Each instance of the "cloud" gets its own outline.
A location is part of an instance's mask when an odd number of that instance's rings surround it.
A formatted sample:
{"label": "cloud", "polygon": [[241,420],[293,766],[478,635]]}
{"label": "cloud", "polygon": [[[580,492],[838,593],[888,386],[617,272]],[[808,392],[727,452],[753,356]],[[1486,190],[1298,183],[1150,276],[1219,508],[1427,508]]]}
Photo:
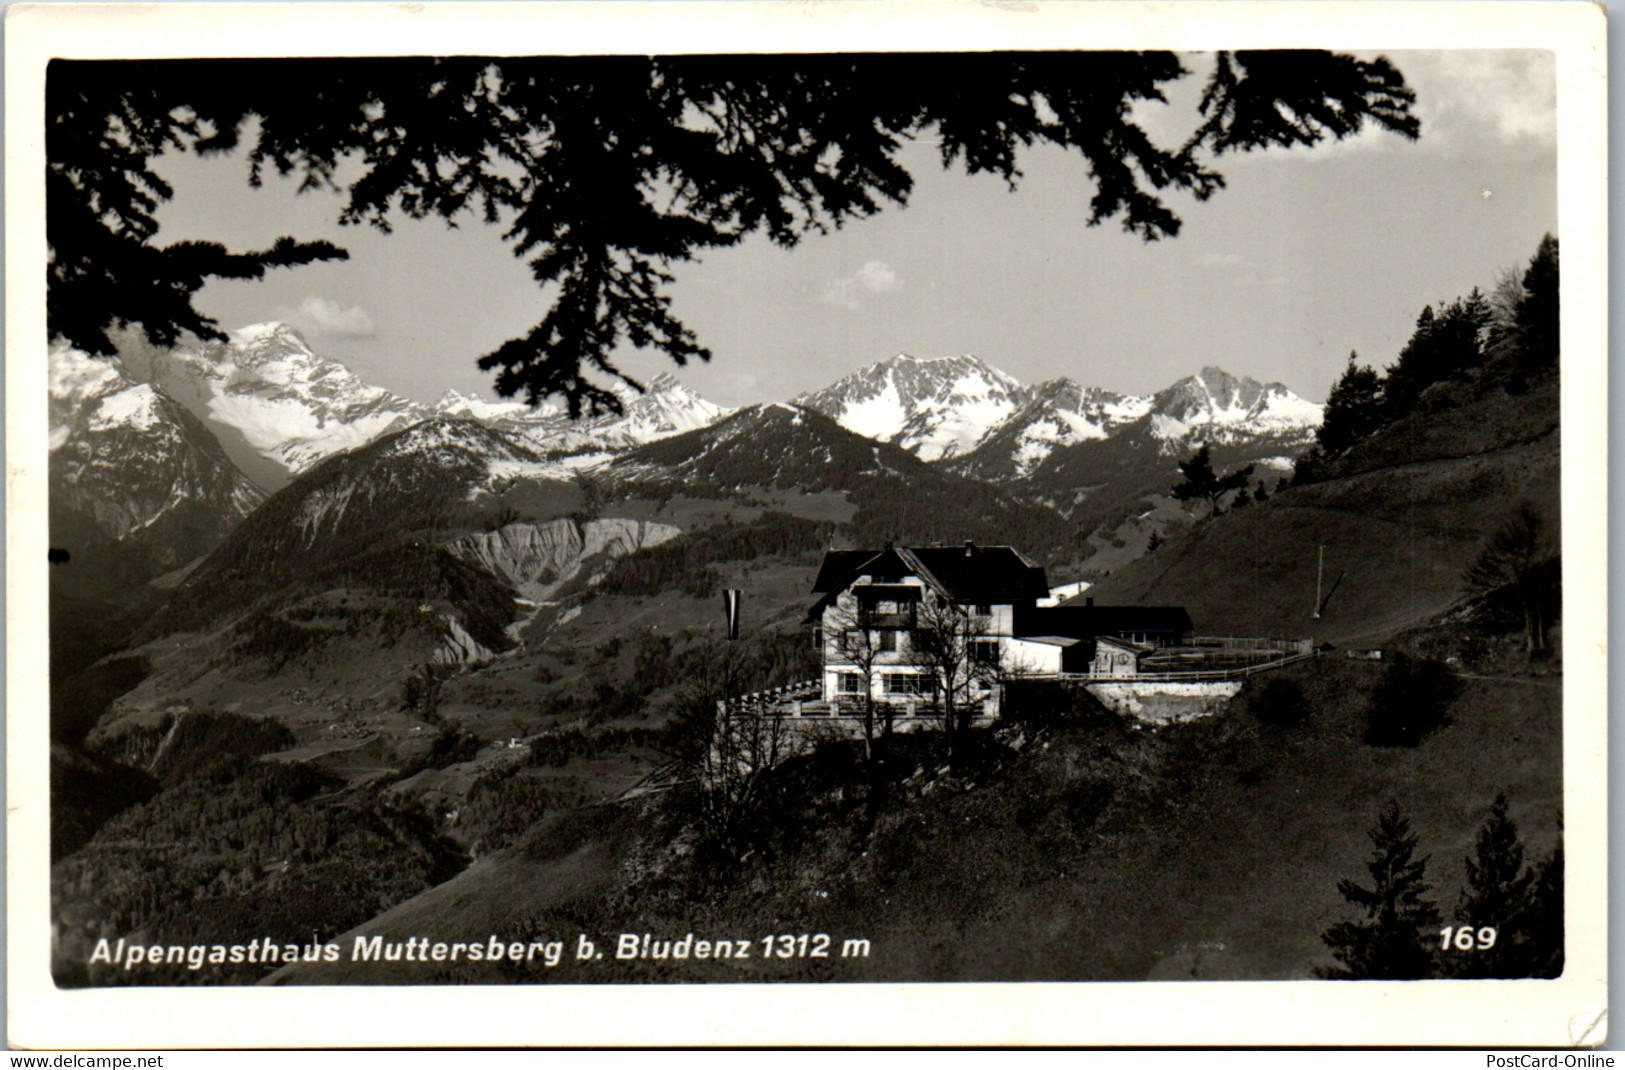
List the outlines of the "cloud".
{"label": "cloud", "polygon": [[376,334],[376,325],[366,311],[359,306],[344,308],[333,300],[313,295],[304,299],[295,311],[284,311],[280,317],[312,335],[326,337],[370,337]]}
{"label": "cloud", "polygon": [[[1550,50],[1494,50],[1396,51],[1387,55],[1417,95],[1412,110],[1421,123],[1420,149],[1452,155],[1467,155],[1506,150],[1546,153],[1554,151],[1556,138],[1556,58]],[[1304,153],[1307,159],[1326,160],[1408,145],[1403,139],[1369,124],[1360,135],[1340,141],[1325,141]]]}
{"label": "cloud", "polygon": [[881,261],[873,260],[865,263],[851,275],[836,280],[829,285],[819,298],[820,302],[854,310],[861,308],[865,297],[897,291],[902,287],[901,278],[893,268]]}
{"label": "cloud", "polygon": [[1406,72],[1414,78],[1418,94],[1416,108],[1423,122],[1424,140],[1430,132],[1453,139],[1474,134],[1491,135],[1504,144],[1532,143],[1548,147],[1556,143],[1556,74],[1554,53],[1542,50],[1514,50],[1500,51],[1462,50],[1431,54]]}

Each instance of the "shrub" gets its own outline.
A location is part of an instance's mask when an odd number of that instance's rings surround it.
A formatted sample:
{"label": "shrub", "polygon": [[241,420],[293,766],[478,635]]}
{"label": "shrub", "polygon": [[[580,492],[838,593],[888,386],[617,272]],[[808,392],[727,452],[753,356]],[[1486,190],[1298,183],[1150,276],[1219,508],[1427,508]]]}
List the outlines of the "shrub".
{"label": "shrub", "polygon": [[1432,731],[1449,723],[1447,709],[1460,690],[1460,683],[1443,663],[1429,659],[1416,659],[1399,652],[1390,662],[1371,698],[1367,713],[1366,743],[1375,746],[1394,746],[1415,747]]}
{"label": "shrub", "polygon": [[1276,677],[1268,680],[1253,695],[1249,704],[1250,710],[1261,724],[1279,726],[1294,726],[1303,724],[1308,720],[1309,710],[1304,690],[1296,680]]}

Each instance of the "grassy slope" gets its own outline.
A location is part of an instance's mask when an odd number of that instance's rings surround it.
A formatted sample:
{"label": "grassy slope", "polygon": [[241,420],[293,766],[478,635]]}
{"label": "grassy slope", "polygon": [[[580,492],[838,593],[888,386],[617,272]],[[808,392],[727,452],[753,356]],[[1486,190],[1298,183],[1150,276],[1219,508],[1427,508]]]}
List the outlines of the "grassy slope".
{"label": "grassy slope", "polygon": [[[1102,581],[1091,593],[1104,604],[1185,604],[1202,633],[1307,635],[1341,644],[1373,643],[1449,608],[1459,597],[1461,572],[1516,502],[1527,499],[1556,519],[1560,460],[1559,440],[1547,402],[1555,403],[1555,381],[1547,389],[1407,421],[1350,453],[1342,468],[1352,473],[1280,492],[1265,507],[1237,510],[1204,524]],[[1344,569],[1348,573],[1320,621],[1312,620],[1318,548],[1324,544],[1327,589]]]}
{"label": "grassy slope", "polygon": [[1335,889],[1339,877],[1365,878],[1366,833],[1386,799],[1396,798],[1420,834],[1437,900],[1448,916],[1476,830],[1495,791],[1505,789],[1532,857],[1553,844],[1560,797],[1560,689],[1541,681],[1472,681],[1454,708],[1454,722],[1413,750],[1376,749],[1361,743],[1364,692],[1376,682],[1377,666],[1325,658],[1287,670],[1305,684],[1316,716],[1296,729],[1263,728],[1239,707],[1208,722],[1150,732],[1108,724],[1055,730],[968,787],[947,782],[889,803],[870,839],[861,838],[860,807],[825,802],[815,829],[720,893],[670,900],[653,893],[619,899],[638,830],[651,824],[627,805],[537,828],[524,845],[491,857],[357,931],[448,940],[544,936],[573,942],[580,931],[603,943],[623,931],[680,937],[686,932],[758,939],[769,933],[823,932],[871,939],[874,951],[866,962],[617,963],[593,970],[525,971],[413,964],[298,967],[278,979],[299,982],[779,980],[961,980],[1299,978],[1328,961],[1318,934],[1350,911]]}

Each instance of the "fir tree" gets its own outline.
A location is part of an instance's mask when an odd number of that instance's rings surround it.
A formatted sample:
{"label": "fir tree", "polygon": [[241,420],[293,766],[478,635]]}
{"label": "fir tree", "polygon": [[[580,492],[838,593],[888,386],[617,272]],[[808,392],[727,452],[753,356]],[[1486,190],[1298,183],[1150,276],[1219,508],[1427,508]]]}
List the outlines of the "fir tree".
{"label": "fir tree", "polygon": [[1424,308],[1411,338],[1388,373],[1383,389],[1388,420],[1396,419],[1413,410],[1419,397],[1429,386],[1458,375],[1482,363],[1484,338],[1492,320],[1491,305],[1476,287],[1466,298],[1460,298],[1442,307],[1436,315],[1431,306]]}
{"label": "fir tree", "polygon": [[1183,479],[1171,489],[1172,496],[1181,501],[1206,500],[1210,504],[1209,517],[1216,516],[1222,512],[1220,504],[1225,494],[1247,485],[1255,466],[1251,465],[1223,477],[1217,475],[1212,465],[1209,446],[1204,444],[1188,459],[1178,464]]}
{"label": "fir tree", "polygon": [[1372,367],[1357,365],[1357,353],[1351,351],[1346,371],[1328,394],[1322,423],[1316,434],[1318,444],[1327,455],[1338,455],[1382,425],[1382,379]]}
{"label": "fir tree", "polygon": [[1333,979],[1420,979],[1435,975],[1433,944],[1443,918],[1426,894],[1431,888],[1424,880],[1427,858],[1413,859],[1418,841],[1395,801],[1390,802],[1369,834],[1375,850],[1366,865],[1373,885],[1368,888],[1350,879],[1339,880],[1338,889],[1345,899],[1363,910],[1363,921],[1336,923],[1321,935],[1340,966],[1315,968],[1317,976]]}
{"label": "fir tree", "polygon": [[1522,280],[1524,299],[1519,305],[1516,316],[1522,363],[1525,368],[1536,369],[1556,365],[1559,352],[1559,250],[1557,238],[1547,233],[1539,245]]}
{"label": "fir tree", "polygon": [[1497,794],[1486,820],[1477,833],[1474,854],[1465,859],[1466,885],[1455,913],[1456,925],[1469,928],[1476,934],[1492,928],[1497,933],[1492,947],[1452,952],[1452,975],[1476,978],[1530,976],[1531,943],[1535,936],[1526,927],[1536,875],[1524,862],[1525,850],[1508,812],[1509,804],[1505,792]]}

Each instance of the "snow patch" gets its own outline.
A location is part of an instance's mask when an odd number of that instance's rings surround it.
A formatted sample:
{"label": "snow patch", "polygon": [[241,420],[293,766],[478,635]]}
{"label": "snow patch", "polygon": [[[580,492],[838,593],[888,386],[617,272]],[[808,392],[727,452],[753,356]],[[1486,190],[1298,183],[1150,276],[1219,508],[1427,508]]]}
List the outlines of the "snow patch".
{"label": "snow patch", "polygon": [[288,332],[289,328],[282,322],[273,321],[248,325],[229,332],[231,343],[237,345],[252,345]]}
{"label": "snow patch", "polygon": [[534,410],[525,402],[517,401],[491,402],[481,397],[463,394],[453,389],[448,389],[432,408],[438,413],[484,421],[537,419],[557,416],[559,411],[551,406],[544,406]]}
{"label": "snow patch", "polygon": [[907,421],[909,413],[903,402],[895,382],[888,378],[885,387],[879,394],[864,400],[847,402],[836,419],[840,425],[857,434],[874,439],[887,439]]}
{"label": "snow patch", "polygon": [[152,385],[143,383],[103,397],[90,419],[89,430],[103,431],[121,428],[129,428],[146,431],[163,421],[159,408],[159,397]]}
{"label": "snow patch", "polygon": [[1164,414],[1159,413],[1152,416],[1150,428],[1152,435],[1160,439],[1167,440],[1182,439],[1189,434],[1190,426],[1183,421]]}
{"label": "snow patch", "polygon": [[48,353],[48,385],[51,398],[60,401],[83,401],[105,393],[115,385],[129,382],[115,360],[94,358],[80,350],[60,345],[51,348]]}
{"label": "snow patch", "polygon": [[[491,458],[487,463],[487,478],[491,483],[520,479],[531,479],[545,481],[569,481],[574,473],[580,470],[580,466],[573,466],[563,461],[532,461],[502,458]],[[478,493],[478,487],[470,491],[471,496]]]}

